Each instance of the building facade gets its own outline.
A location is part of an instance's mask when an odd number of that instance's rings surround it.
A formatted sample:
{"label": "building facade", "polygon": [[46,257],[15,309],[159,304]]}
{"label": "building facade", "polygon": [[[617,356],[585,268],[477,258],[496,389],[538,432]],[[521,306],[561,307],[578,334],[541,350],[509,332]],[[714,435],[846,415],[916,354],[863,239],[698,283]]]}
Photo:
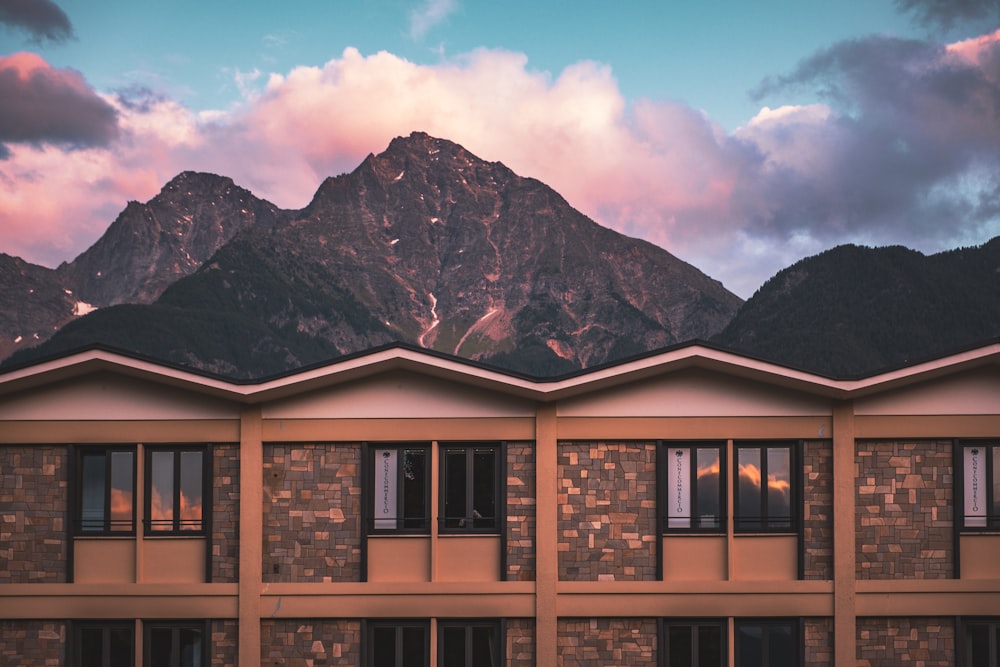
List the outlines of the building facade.
{"label": "building facade", "polygon": [[552,381],[531,380],[408,347],[391,347],[255,384],[230,382],[101,350],[87,351],[0,373],[0,664],[98,666],[376,666],[528,665],[779,666],[997,665],[1000,652],[1000,342],[861,380],[833,380],[693,344]]}

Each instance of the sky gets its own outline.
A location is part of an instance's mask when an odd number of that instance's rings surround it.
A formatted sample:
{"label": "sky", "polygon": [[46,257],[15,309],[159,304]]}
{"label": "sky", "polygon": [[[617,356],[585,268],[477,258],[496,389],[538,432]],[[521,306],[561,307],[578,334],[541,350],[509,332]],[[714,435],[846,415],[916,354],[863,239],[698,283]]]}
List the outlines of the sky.
{"label": "sky", "polygon": [[840,244],[902,245],[927,253],[981,244],[1000,234],[1000,0],[770,0],[760,3],[713,0],[598,1],[348,0],[175,0],[153,3],[117,0],[0,0],[0,251],[50,268],[71,260],[97,240],[130,200],[148,201],[181,170],[219,173],[284,209],[303,208],[324,178],[353,170],[370,153],[383,152],[392,138],[420,131],[457,142],[478,156],[547,183],[579,210],[605,226],[661,246],[746,298],[783,267]]}

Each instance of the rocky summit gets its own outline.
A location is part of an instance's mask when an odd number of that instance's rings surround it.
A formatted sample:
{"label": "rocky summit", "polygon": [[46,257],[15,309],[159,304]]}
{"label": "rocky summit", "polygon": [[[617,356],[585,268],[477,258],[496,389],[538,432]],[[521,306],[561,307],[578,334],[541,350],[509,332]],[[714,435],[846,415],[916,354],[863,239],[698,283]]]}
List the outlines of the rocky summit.
{"label": "rocky summit", "polygon": [[517,175],[500,163],[484,161],[451,141],[417,133],[393,140],[383,154],[369,155],[355,171],[325,180],[306,209],[283,211],[218,175],[181,173],[147,204],[130,203],[101,239],[72,263],[51,270],[13,261],[0,263],[5,279],[0,298],[27,295],[49,304],[27,322],[0,314],[0,337],[10,343],[0,354],[52,338],[10,360],[16,362],[97,343],[232,377],[251,378],[274,374],[397,341],[492,364],[536,376],[557,375],[681,342],[713,337],[731,321],[742,301],[716,281],[660,248],[604,228],[577,211],[544,183]]}

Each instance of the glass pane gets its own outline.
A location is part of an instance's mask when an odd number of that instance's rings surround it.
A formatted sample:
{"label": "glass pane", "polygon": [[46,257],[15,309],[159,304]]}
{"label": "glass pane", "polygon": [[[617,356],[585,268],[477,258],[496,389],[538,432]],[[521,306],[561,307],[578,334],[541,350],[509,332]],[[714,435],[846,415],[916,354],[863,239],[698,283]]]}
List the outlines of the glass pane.
{"label": "glass pane", "polygon": [[110,529],[128,531],[133,529],[133,498],[134,478],[133,451],[113,451],[111,455],[111,509],[110,516],[111,522]]}
{"label": "glass pane", "polygon": [[157,451],[151,453],[151,482],[149,516],[151,530],[173,530],[174,508],[174,496],[173,492],[174,480],[174,466],[175,456],[173,451]]}
{"label": "glass pane", "polygon": [[149,653],[151,667],[174,667],[173,644],[173,631],[169,628],[151,628],[149,634],[149,640],[148,655]]}
{"label": "glass pane", "polygon": [[105,529],[105,495],[106,491],[105,476],[105,469],[106,459],[104,454],[96,455],[82,455],[81,531],[100,531]]}
{"label": "glass pane", "polygon": [[202,481],[203,471],[202,452],[198,451],[180,452],[180,530],[200,530],[202,526],[203,505],[202,496],[203,485]]}
{"label": "glass pane", "polygon": [[758,528],[762,526],[761,515],[761,461],[759,448],[740,448],[737,453],[738,461],[738,506],[737,527],[748,528]]}
{"label": "glass pane", "polygon": [[112,628],[110,631],[110,660],[109,667],[132,667],[134,655],[132,643],[132,632],[130,628]]}
{"label": "glass pane", "polygon": [[472,629],[472,659],[471,664],[477,667],[496,667],[495,657],[496,653],[496,635],[495,628],[491,626],[474,626]]}
{"label": "glass pane", "polygon": [[466,449],[446,449],[445,454],[445,516],[448,520],[445,525],[450,528],[460,528],[466,525],[465,519],[468,515],[466,505],[467,492],[466,467]]}
{"label": "glass pane", "polygon": [[722,667],[723,663],[722,636],[722,631],[721,626],[715,625],[698,626],[698,663],[697,667]]}
{"label": "glass pane", "polygon": [[428,653],[428,648],[426,645],[426,633],[424,627],[402,627],[402,660],[401,667],[425,667]]}
{"label": "glass pane", "polygon": [[377,626],[372,629],[372,640],[371,644],[372,664],[373,667],[397,667],[395,659],[396,653],[396,628],[393,627]]}
{"label": "glass pane", "polygon": [[102,629],[96,628],[81,628],[79,634],[79,663],[81,667],[103,667],[103,658],[104,650],[103,641],[104,633]]}
{"label": "glass pane", "polygon": [[762,628],[758,625],[741,625],[736,627],[736,662],[739,667],[764,667],[762,651]]}
{"label": "glass pane", "polygon": [[444,667],[466,667],[465,656],[466,658],[466,629],[463,627],[446,627],[443,631],[443,637],[442,658]]}
{"label": "glass pane", "polygon": [[489,529],[496,527],[496,450],[492,448],[481,448],[475,450],[473,464],[474,468],[473,493],[473,515],[476,528]]}
{"label": "glass pane", "polygon": [[774,528],[791,527],[791,448],[767,448],[768,495],[767,504],[768,521],[767,526]]}
{"label": "glass pane", "polygon": [[717,528],[721,526],[720,495],[720,453],[718,449],[699,448],[697,452],[697,527],[706,528]]}
{"label": "glass pane", "polygon": [[202,630],[195,628],[180,628],[180,667],[202,667]]}
{"label": "glass pane", "polygon": [[992,522],[990,527],[1000,527],[1000,447],[992,447],[992,459],[993,463],[992,470],[992,481],[993,487],[992,506],[990,514]]}
{"label": "glass pane", "polygon": [[692,630],[691,626],[678,626],[670,625],[668,631],[668,667],[694,667],[693,663],[692,642]]}
{"label": "glass pane", "polygon": [[981,624],[970,624],[966,626],[966,650],[969,667],[994,667],[990,659],[990,626]]}
{"label": "glass pane", "polygon": [[790,625],[772,625],[767,627],[768,667],[782,667],[793,664],[793,658],[795,654],[792,636],[792,629]]}
{"label": "glass pane", "polygon": [[403,475],[402,479],[403,489],[403,527],[422,528],[427,527],[426,500],[427,480],[426,449],[405,449],[403,453]]}

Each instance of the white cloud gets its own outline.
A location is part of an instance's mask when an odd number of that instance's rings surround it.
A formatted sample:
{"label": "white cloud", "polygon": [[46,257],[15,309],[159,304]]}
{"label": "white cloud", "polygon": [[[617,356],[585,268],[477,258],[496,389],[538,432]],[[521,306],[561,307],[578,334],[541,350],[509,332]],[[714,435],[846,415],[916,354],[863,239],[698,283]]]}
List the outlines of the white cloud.
{"label": "white cloud", "polygon": [[457,11],[459,7],[457,0],[424,0],[420,6],[410,12],[410,34],[413,39],[421,39],[434,27],[446,20],[449,16]]}

